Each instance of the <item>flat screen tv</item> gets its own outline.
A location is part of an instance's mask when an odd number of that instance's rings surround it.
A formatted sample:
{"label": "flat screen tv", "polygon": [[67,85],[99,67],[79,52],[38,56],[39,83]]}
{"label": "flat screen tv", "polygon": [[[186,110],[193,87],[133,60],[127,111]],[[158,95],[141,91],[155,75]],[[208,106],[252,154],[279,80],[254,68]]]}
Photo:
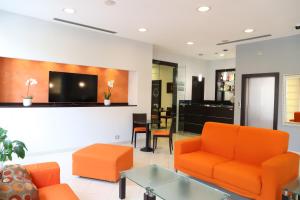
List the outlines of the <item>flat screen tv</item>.
{"label": "flat screen tv", "polygon": [[97,103],[98,85],[98,75],[91,75],[71,73],[58,72],[54,72],[50,71],[49,74],[49,102],[59,102],[63,103],[76,102],[76,103],[83,102],[90,102]]}

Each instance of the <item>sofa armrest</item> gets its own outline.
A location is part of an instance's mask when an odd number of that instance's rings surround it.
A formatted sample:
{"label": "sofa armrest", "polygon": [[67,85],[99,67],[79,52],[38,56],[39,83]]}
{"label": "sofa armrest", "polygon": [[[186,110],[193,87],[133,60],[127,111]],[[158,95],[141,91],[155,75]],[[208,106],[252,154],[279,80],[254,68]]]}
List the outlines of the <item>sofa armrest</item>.
{"label": "sofa armrest", "polygon": [[33,182],[37,187],[38,188],[59,184],[60,184],[60,168],[57,162],[48,162],[46,163],[41,163],[28,165],[24,166],[30,174],[32,176]]}
{"label": "sofa armrest", "polygon": [[275,200],[280,199],[281,191],[281,187],[288,183],[290,181],[298,177],[299,171],[299,155],[295,154],[296,153],[286,152],[288,153],[281,154],[270,159],[262,163],[262,196],[266,199],[273,199]]}
{"label": "sofa armrest", "polygon": [[189,153],[200,150],[201,146],[201,137],[195,137],[193,138],[181,140],[175,142],[175,156],[177,156],[181,154]]}

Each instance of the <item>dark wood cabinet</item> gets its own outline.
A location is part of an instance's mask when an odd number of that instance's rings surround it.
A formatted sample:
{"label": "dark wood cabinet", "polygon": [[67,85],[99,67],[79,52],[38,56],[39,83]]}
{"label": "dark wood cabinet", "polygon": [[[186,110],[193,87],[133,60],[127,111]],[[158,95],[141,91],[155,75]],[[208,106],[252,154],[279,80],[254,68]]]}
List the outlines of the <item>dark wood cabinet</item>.
{"label": "dark wood cabinet", "polygon": [[183,131],[201,134],[203,127],[206,122],[217,122],[233,124],[234,120],[234,109],[233,105],[227,105],[219,104],[216,102],[191,103],[191,101],[180,101],[179,106],[179,125],[178,127],[179,131]]}

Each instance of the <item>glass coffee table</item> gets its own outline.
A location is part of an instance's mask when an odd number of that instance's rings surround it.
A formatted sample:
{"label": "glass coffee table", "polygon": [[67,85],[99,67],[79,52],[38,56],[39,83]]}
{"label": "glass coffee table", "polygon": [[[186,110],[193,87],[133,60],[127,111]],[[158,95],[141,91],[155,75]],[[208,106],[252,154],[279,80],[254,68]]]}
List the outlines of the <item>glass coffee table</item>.
{"label": "glass coffee table", "polygon": [[126,171],[122,172],[121,177],[119,184],[119,199],[125,199],[126,195],[126,178],[132,181],[142,187],[146,189],[146,193],[144,195],[144,200],[155,200],[156,196],[164,200],[199,200],[199,198],[207,200],[232,200],[231,195],[208,185],[197,181],[169,170],[163,168],[156,165],[150,165],[145,167],[133,169]]}
{"label": "glass coffee table", "polygon": [[285,200],[289,200],[291,199],[296,200],[300,200],[300,178],[297,178],[297,179],[289,183],[285,186],[283,188],[283,192],[282,199]]}

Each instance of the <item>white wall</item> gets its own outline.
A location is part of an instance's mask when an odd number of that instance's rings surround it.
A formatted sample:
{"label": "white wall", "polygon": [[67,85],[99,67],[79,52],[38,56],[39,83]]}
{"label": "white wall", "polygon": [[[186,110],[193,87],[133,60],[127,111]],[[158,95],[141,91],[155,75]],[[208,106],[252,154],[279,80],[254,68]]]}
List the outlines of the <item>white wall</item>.
{"label": "white wall", "polygon": [[283,124],[283,100],[284,96],[283,91],[283,74],[300,74],[300,35],[293,36],[265,41],[242,45],[237,46],[236,71],[236,90],[235,113],[235,123],[240,124],[240,109],[238,105],[241,100],[241,75],[244,74],[258,73],[275,72],[280,72],[279,94],[278,125],[279,130],[287,131],[290,135],[290,149],[296,151],[300,152],[300,126],[292,126]]}
{"label": "white wall", "polygon": [[[5,108],[0,108],[0,126],[9,130],[9,135],[15,139],[21,139],[25,141],[29,148],[31,153],[38,153],[48,151],[56,151],[68,148],[73,148],[96,142],[115,142],[114,138],[116,134],[120,134],[120,141],[128,141],[131,133],[131,116],[133,112],[145,112],[150,113],[151,107],[151,74],[153,51],[152,45],[147,44],[110,35],[81,29],[56,23],[44,21],[0,11],[0,27],[2,27],[0,33],[0,56],[7,57],[45,61],[122,69],[134,71],[137,79],[132,81],[137,83],[136,88],[131,88],[128,93],[133,94],[137,91],[137,96],[133,96],[130,101],[138,103],[138,107],[114,108]],[[128,85],[132,86],[131,81]]]}
{"label": "white wall", "polygon": [[222,69],[226,69],[235,68],[236,64],[236,60],[234,59],[224,59],[220,60],[216,60],[210,61],[208,62],[207,73],[205,83],[205,100],[215,100],[215,78],[216,70]]}

